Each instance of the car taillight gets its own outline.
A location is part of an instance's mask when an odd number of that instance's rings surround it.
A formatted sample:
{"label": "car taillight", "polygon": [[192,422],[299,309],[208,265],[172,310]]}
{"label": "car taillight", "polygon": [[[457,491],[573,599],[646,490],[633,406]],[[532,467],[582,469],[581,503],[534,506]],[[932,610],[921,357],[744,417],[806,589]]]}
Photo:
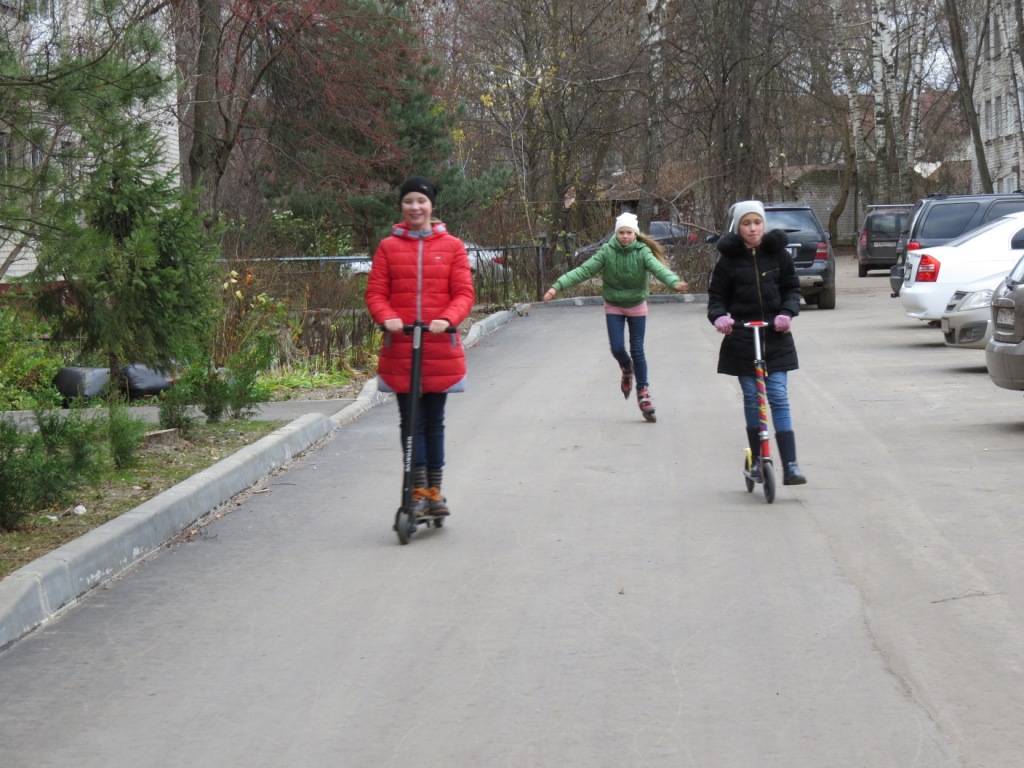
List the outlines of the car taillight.
{"label": "car taillight", "polygon": [[817,246],[817,249],[815,255],[815,260],[824,260],[828,258],[828,244],[824,241],[820,241]]}
{"label": "car taillight", "polygon": [[939,274],[940,266],[940,262],[930,255],[924,254],[921,258],[917,271],[916,278],[916,282],[936,282]]}
{"label": "car taillight", "polygon": [[907,251],[915,251],[921,249],[921,243],[914,241],[909,241],[907,247]]}
{"label": "car taillight", "polygon": [[867,247],[867,235],[866,230],[861,232],[860,239],[860,245],[863,249]]}
{"label": "car taillight", "polygon": [[493,264],[494,263],[503,265],[505,262],[505,258],[502,256],[497,256],[492,259]]}

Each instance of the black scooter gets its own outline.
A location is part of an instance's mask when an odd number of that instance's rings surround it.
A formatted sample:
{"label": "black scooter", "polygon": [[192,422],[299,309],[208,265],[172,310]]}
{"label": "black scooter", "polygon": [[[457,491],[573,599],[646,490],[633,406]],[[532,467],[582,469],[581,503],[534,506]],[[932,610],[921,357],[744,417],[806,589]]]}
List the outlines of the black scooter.
{"label": "black scooter", "polygon": [[[434,515],[430,513],[429,500],[424,498],[414,499],[415,438],[422,384],[422,343],[427,324],[417,320],[414,324],[403,326],[403,333],[412,336],[412,349],[409,396],[407,403],[407,410],[405,422],[408,428],[408,433],[404,438],[403,477],[402,502],[396,513],[393,529],[395,530],[402,545],[408,544],[418,527],[437,528],[443,527],[445,516]],[[447,329],[447,333],[457,333],[457,327],[451,326]]]}

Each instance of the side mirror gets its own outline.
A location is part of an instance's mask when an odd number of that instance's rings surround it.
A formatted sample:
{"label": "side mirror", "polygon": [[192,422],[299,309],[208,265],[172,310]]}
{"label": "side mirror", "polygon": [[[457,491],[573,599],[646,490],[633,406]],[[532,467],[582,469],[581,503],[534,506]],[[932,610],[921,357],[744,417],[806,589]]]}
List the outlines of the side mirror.
{"label": "side mirror", "polygon": [[716,242],[720,239],[721,235],[719,234],[710,234],[705,237],[705,243],[712,244]]}

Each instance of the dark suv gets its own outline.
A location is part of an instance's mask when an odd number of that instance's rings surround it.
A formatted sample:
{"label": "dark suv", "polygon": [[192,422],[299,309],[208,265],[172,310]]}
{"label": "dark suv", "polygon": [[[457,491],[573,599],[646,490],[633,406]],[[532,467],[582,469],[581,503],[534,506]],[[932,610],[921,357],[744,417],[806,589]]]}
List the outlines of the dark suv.
{"label": "dark suv", "polygon": [[856,235],[859,277],[866,277],[870,269],[890,269],[896,262],[896,246],[901,233],[906,227],[906,222],[914,205],[906,204],[868,205],[862,228]]}
{"label": "dark suv", "polygon": [[890,268],[890,282],[893,297],[898,297],[904,278],[907,251],[947,244],[951,240],[987,222],[1007,214],[1024,210],[1024,192],[995,194],[951,195],[939,194],[920,199],[916,202],[896,246],[896,264]]}
{"label": "dark suv", "polygon": [[836,304],[835,261],[829,233],[823,229],[810,206],[799,203],[765,203],[765,230],[783,229],[788,235],[789,246],[800,281],[802,297],[807,304],[815,304],[821,309],[834,309]]}

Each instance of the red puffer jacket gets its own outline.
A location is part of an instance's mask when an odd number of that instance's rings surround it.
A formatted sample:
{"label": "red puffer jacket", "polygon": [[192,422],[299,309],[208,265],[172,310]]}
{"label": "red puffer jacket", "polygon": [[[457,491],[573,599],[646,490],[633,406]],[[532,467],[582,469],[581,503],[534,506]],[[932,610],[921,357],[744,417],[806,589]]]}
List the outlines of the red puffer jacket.
{"label": "red puffer jacket", "polygon": [[[445,319],[452,325],[458,325],[470,314],[475,298],[473,280],[465,247],[461,240],[449,234],[442,223],[435,223],[430,234],[410,233],[405,223],[395,227],[390,236],[382,240],[374,256],[366,290],[367,307],[374,321],[379,324],[398,317],[407,325],[419,319],[428,324],[435,319]],[[422,392],[444,392],[462,389],[466,373],[464,349],[459,334],[423,334]],[[397,392],[409,392],[411,364],[411,336],[386,333],[378,366],[378,375],[385,389]]]}

